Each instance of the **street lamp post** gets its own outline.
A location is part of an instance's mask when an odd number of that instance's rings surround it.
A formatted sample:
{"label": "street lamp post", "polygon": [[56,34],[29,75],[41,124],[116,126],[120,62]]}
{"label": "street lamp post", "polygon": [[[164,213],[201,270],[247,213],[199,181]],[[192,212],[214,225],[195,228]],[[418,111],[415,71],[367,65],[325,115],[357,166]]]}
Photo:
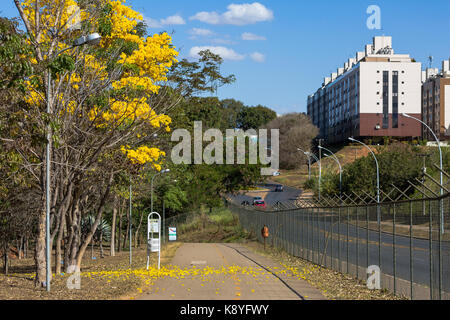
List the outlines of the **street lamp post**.
{"label": "street lamp post", "polygon": [[151,211],[153,214],[153,188],[154,178],[159,175],[170,172],[170,169],[167,169],[163,170],[158,173],[154,174],[151,180]]}
{"label": "street lamp post", "polygon": [[130,269],[132,265],[132,184],[131,175],[130,177],[129,196],[129,259]]}
{"label": "street lamp post", "polygon": [[313,154],[309,152],[306,152],[305,154],[310,157],[313,157],[319,164],[319,180],[318,178],[319,186],[319,201],[320,199],[320,195],[321,179],[321,161]]}
{"label": "street lamp post", "polygon": [[[319,148],[324,150],[328,152],[332,155],[331,157],[338,163],[340,174],[340,197],[342,200],[342,166],[339,160],[335,154],[330,150],[321,146]],[[325,156],[330,157],[328,154],[324,154]]]}
{"label": "street lamp post", "polygon": [[[440,141],[437,136],[431,128],[424,122],[420,120],[405,113],[402,113],[402,116],[418,121],[422,124],[431,132],[435,139],[438,144],[439,151],[440,157],[440,192],[441,198],[439,202],[440,204],[440,222],[439,245],[439,297],[441,300],[442,289],[441,291],[442,285],[442,236],[445,232],[444,223],[444,218],[443,201],[442,197],[444,193],[443,186],[443,159],[441,146]],[[430,215],[432,214],[430,211]],[[429,240],[432,241],[432,239]]]}
{"label": "street lamp post", "polygon": [[[437,136],[431,128],[424,122],[420,120],[405,113],[402,113],[402,116],[415,120],[419,122],[423,125],[431,132],[435,139],[438,144],[439,151],[440,157],[440,194],[442,197],[444,193],[443,186],[443,158],[441,146],[440,141]],[[441,202],[441,231],[443,235],[445,231],[444,226],[444,220],[443,207]]]}
{"label": "street lamp post", "polygon": [[[350,141],[359,143],[367,148],[370,152],[374,158],[376,163],[377,175],[377,203],[379,204],[380,202],[380,188],[379,169],[379,164],[377,159],[374,153],[371,148],[367,145],[360,141],[350,137],[349,139]],[[380,224],[381,223],[380,218],[379,206],[378,207],[377,214],[378,224]]]}
{"label": "street lamp post", "polygon": [[307,154],[308,153],[300,148],[297,148],[297,150],[303,152],[308,158],[308,179],[311,179],[311,157]]}
{"label": "street lamp post", "polygon": [[[50,257],[51,253],[50,246],[50,199],[51,167],[51,163],[50,159],[52,134],[50,124],[48,124],[47,127],[46,159],[46,289],[49,293],[51,285],[50,283],[51,275],[51,268]],[[56,58],[64,52],[70,49],[87,44],[92,45],[98,44],[102,38],[98,33],[94,33],[87,36],[83,36],[75,40],[71,46],[56,53],[52,58]],[[47,114],[52,115],[52,105],[51,82],[52,84],[51,72],[49,68],[47,68]]]}

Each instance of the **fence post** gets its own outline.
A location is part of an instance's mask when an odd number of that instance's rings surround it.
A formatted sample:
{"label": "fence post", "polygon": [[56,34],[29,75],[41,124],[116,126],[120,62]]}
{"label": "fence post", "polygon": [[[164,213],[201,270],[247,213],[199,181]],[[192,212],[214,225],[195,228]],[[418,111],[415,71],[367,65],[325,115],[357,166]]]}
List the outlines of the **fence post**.
{"label": "fence post", "polygon": [[[410,292],[411,300],[413,300],[413,202],[410,202]],[[422,207],[424,204],[424,200],[422,200]]]}
{"label": "fence post", "polygon": [[312,253],[311,260],[314,264],[315,258],[315,236],[314,219],[314,208],[313,208],[310,213],[310,225],[312,234],[311,243]]}
{"label": "fence post", "polygon": [[429,260],[430,280],[430,300],[433,300],[433,262],[432,260],[433,256],[432,249],[433,251],[432,238],[432,215],[431,200],[428,200],[429,204]]}
{"label": "fence post", "polygon": [[295,255],[296,257],[300,257],[299,249],[300,245],[300,240],[298,234],[299,230],[299,224],[297,216],[298,216],[298,212],[294,211],[294,219],[295,223],[294,232],[295,250]]}
{"label": "fence post", "polygon": [[307,256],[308,254],[308,260],[311,261],[312,261],[312,247],[311,243],[312,233],[310,219],[312,218],[310,217],[311,211],[312,210],[308,209],[307,225],[308,235],[308,251]]}
{"label": "fence post", "polygon": [[293,215],[293,211],[292,211],[289,213],[290,217],[290,228],[291,232],[290,233],[291,251],[291,255],[294,256],[295,256],[294,246],[295,234],[294,236],[295,229]]}
{"label": "fence post", "polygon": [[334,257],[333,250],[333,241],[334,233],[333,228],[334,230],[333,222],[334,210],[332,210],[330,215],[330,219],[331,223],[330,222],[331,234],[331,269],[333,269],[333,261]]}
{"label": "fence post", "polygon": [[359,216],[358,207],[356,207],[356,238],[357,236],[356,245],[356,278],[359,279]]}
{"label": "fence post", "polygon": [[367,264],[366,268],[368,268],[370,266],[369,263],[369,207],[366,207],[366,232],[367,230],[366,237],[366,256]]}
{"label": "fence post", "polygon": [[341,263],[340,254],[341,240],[340,227],[341,221],[340,217],[341,209],[339,206],[338,215],[338,263],[339,267],[338,268],[339,272],[341,272]]}
{"label": "fence post", "polygon": [[[378,218],[378,250],[379,262],[378,267],[379,265],[380,270],[382,270],[382,266],[381,249],[381,232],[382,214],[382,209],[379,204],[377,204]],[[381,275],[384,272],[381,272],[380,277]]]}
{"label": "fence post", "polygon": [[320,237],[321,235],[319,223],[320,213],[320,209],[319,207],[316,211],[315,217],[316,221],[316,226],[317,244],[317,264],[321,265],[320,264],[320,250],[321,252],[320,245]]}
{"label": "fence post", "polygon": [[305,227],[305,217],[304,210],[303,208],[301,213],[302,221],[302,258],[305,259]]}
{"label": "fence post", "polygon": [[438,248],[438,252],[439,258],[438,256],[439,262],[439,291],[438,296],[439,294],[439,300],[442,300],[442,249],[442,238],[444,225],[443,224],[443,201],[442,197],[439,201],[439,227]]}
{"label": "fence post", "polygon": [[396,295],[396,205],[394,202],[393,207],[393,268],[394,286],[394,295]]}
{"label": "fence post", "polygon": [[346,264],[347,274],[349,274],[349,234],[350,218],[349,207],[347,207],[347,236],[346,234],[347,239],[346,248],[347,250],[346,255]]}

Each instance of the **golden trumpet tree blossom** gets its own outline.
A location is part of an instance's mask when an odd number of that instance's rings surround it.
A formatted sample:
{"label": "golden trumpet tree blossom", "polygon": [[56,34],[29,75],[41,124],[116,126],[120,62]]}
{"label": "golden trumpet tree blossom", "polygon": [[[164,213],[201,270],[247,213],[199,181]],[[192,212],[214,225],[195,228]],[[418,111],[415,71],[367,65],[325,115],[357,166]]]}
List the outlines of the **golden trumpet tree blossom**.
{"label": "golden trumpet tree blossom", "polygon": [[[102,8],[86,6],[86,2],[74,0],[24,0],[22,3],[23,11],[32,29],[29,43],[36,43],[44,49],[42,58],[47,61],[48,48],[52,46],[55,35],[48,30],[59,30],[60,37],[52,50],[53,54],[69,47],[73,40],[83,35],[103,31],[101,23],[108,22],[108,31],[102,33],[102,39],[99,45],[94,48],[75,47],[67,50],[65,54],[75,59],[74,70],[54,76],[55,88],[63,88],[60,83],[65,84],[64,94],[57,92],[53,93],[54,112],[62,117],[65,113],[73,118],[86,117],[96,129],[108,131],[126,127],[131,130],[134,123],[146,126],[137,131],[144,136],[154,128],[164,128],[168,132],[171,121],[169,116],[160,113],[151,106],[149,97],[158,93],[162,83],[167,81],[167,73],[176,61],[178,53],[172,43],[171,37],[166,33],[149,36],[140,36],[137,28],[144,16],[127,5],[125,0],[100,0]],[[38,81],[27,81],[27,94],[24,100],[33,107],[43,107],[45,103],[45,83],[40,75],[34,75]],[[124,153],[133,164],[155,162],[164,154],[156,148],[143,146],[135,150],[127,149]],[[86,99],[80,102],[78,97],[86,88],[103,86],[108,89],[106,104],[88,103]],[[79,21],[84,28],[72,30],[69,26]],[[122,68],[122,72],[111,72],[111,66]],[[29,57],[33,64],[38,65],[38,57]],[[114,49],[119,50],[119,55],[106,54]],[[39,14],[35,12],[36,1],[38,2]],[[76,8],[80,8],[79,15],[75,18]],[[140,145],[133,140],[132,145]],[[120,51],[121,46],[126,49]]]}

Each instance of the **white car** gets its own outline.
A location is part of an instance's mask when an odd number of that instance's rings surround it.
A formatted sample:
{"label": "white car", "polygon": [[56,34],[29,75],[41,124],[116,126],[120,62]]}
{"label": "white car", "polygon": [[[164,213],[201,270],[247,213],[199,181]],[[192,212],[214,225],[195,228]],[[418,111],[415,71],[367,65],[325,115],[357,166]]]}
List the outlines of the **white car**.
{"label": "white car", "polygon": [[273,176],[280,176],[280,172],[275,172],[274,171]]}

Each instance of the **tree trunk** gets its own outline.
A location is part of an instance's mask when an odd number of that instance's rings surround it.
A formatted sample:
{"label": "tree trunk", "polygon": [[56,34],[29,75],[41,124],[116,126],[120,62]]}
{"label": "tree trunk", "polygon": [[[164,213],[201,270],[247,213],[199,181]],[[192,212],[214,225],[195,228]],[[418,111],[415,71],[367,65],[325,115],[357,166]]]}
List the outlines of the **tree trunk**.
{"label": "tree trunk", "polygon": [[110,256],[115,256],[115,237],[116,225],[117,207],[117,196],[115,195],[114,197],[112,221],[111,231],[110,248]]}
{"label": "tree trunk", "polygon": [[60,276],[61,272],[61,263],[62,257],[61,248],[61,244],[63,237],[66,224],[66,216],[70,203],[71,196],[72,192],[73,184],[70,185],[65,196],[60,209],[58,213],[60,218],[60,223],[58,227],[58,232],[56,240],[55,261],[55,274]]}
{"label": "tree trunk", "polygon": [[60,275],[61,273],[61,261],[62,257],[61,244],[63,236],[65,225],[65,213],[63,213],[62,216],[61,220],[61,224],[59,228],[58,236],[56,242],[55,262],[55,271],[56,275]]}
{"label": "tree trunk", "polygon": [[130,222],[129,215],[127,215],[127,227],[123,242],[122,249],[125,250],[126,244],[128,239]]}
{"label": "tree trunk", "polygon": [[25,236],[24,247],[24,258],[27,259],[28,257],[28,236]]}
{"label": "tree trunk", "polygon": [[82,259],[86,249],[94,234],[101,220],[104,206],[109,195],[114,176],[115,175],[111,172],[106,190],[100,202],[99,206],[97,210],[97,215],[94,224],[88,234],[86,238],[83,242],[79,250],[76,258],[76,262],[77,270],[81,270],[81,265]]}
{"label": "tree trunk", "polygon": [[99,244],[100,246],[100,258],[104,258],[103,245],[103,232],[101,229],[100,234]]}
{"label": "tree trunk", "polygon": [[35,257],[36,274],[35,281],[35,287],[44,287],[46,282],[46,221],[45,197],[43,201],[44,205],[39,215],[38,224],[37,237],[36,235]]}
{"label": "tree trunk", "polygon": [[8,257],[8,253],[9,247],[7,243],[8,242],[4,242],[3,250],[4,262],[4,271],[5,275],[8,275],[8,263],[9,265]]}
{"label": "tree trunk", "polygon": [[139,234],[143,219],[144,214],[142,212],[140,219],[139,224],[136,230],[135,235],[135,248],[138,248],[138,240]]}
{"label": "tree trunk", "polygon": [[122,248],[122,242],[120,241],[122,238],[122,226],[123,228],[122,222],[123,224],[122,219],[123,213],[122,206],[122,202],[119,202],[119,228],[117,236],[117,248],[118,252],[120,252]]}
{"label": "tree trunk", "polygon": [[94,247],[94,240],[92,237],[91,242],[91,260],[93,260],[94,256],[93,252],[94,250],[93,251]]}

